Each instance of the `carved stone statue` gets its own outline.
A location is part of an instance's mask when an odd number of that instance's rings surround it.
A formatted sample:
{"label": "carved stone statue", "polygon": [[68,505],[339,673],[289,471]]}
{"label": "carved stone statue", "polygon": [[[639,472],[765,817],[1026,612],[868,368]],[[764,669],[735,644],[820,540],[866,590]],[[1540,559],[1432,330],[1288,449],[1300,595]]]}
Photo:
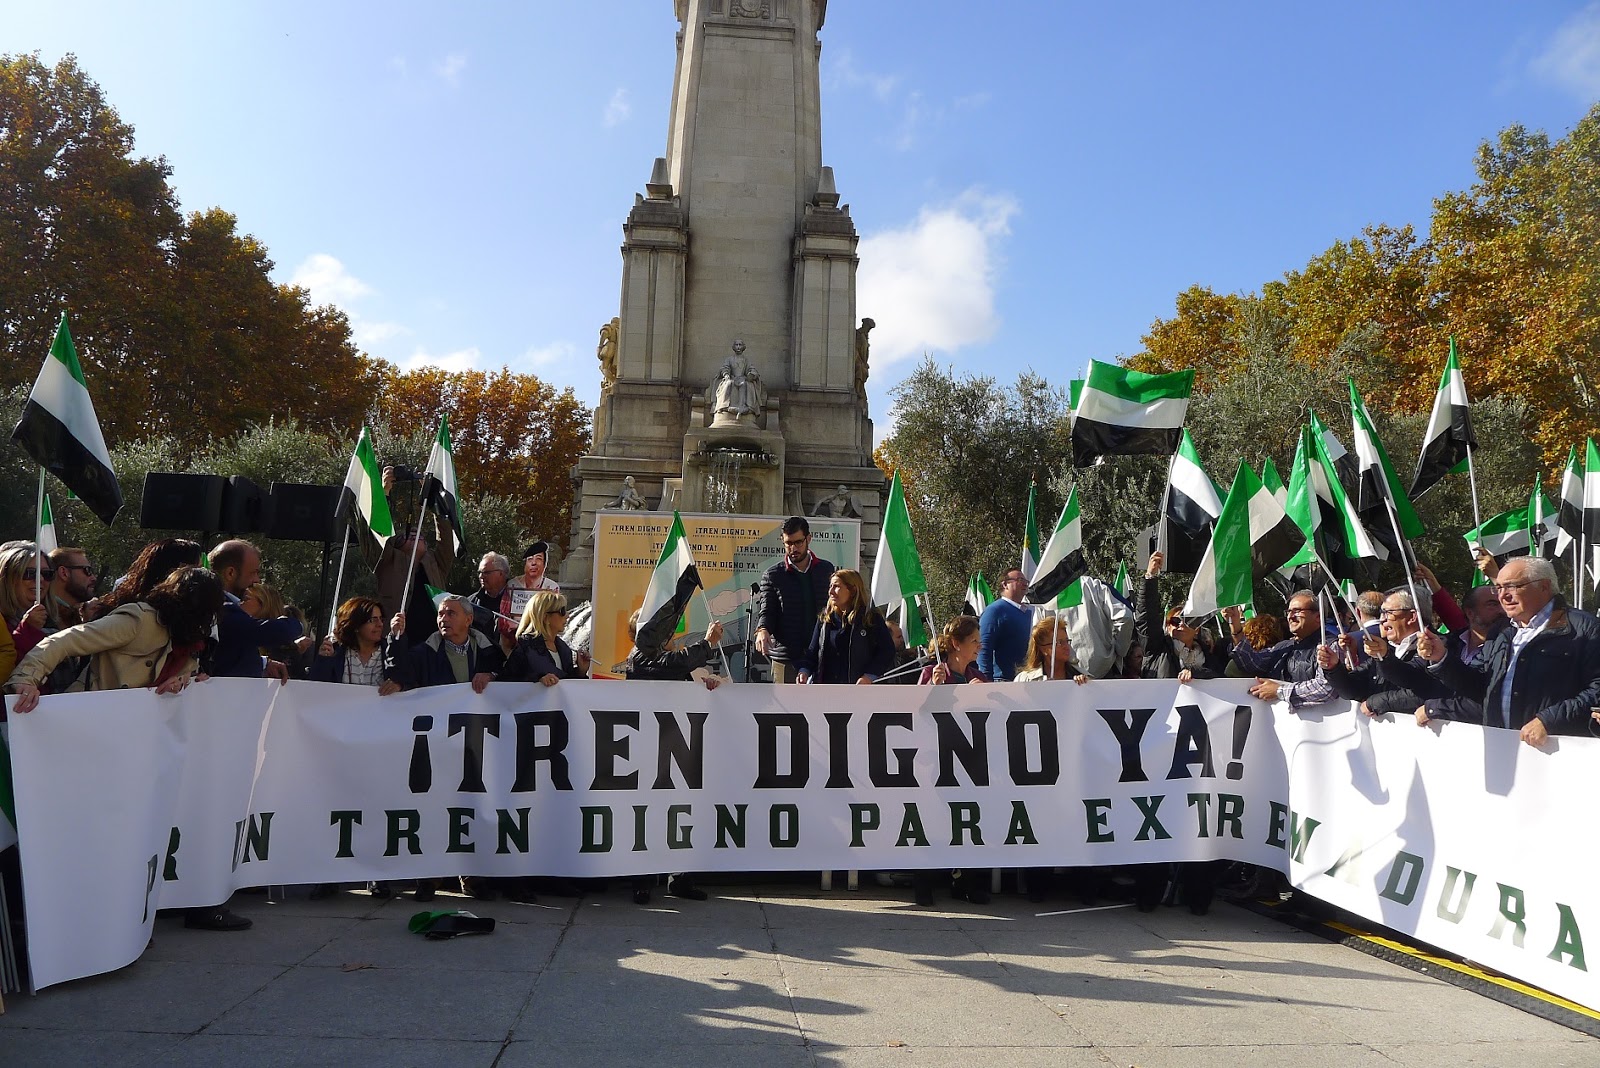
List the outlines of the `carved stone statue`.
{"label": "carved stone statue", "polygon": [[625,477],[622,491],[609,507],[629,510],[644,510],[648,507],[646,501],[636,490],[634,477],[630,475]]}
{"label": "carved stone statue", "polygon": [[615,382],[617,374],[617,361],[618,337],[620,326],[620,317],[615,317],[600,328],[597,355],[600,364],[602,377],[601,387],[603,391],[609,390]]}
{"label": "carved stone statue", "polygon": [[846,485],[840,484],[833,495],[825,498],[817,504],[812,514],[817,517],[834,518],[860,518],[860,514],[854,504],[853,498]]}
{"label": "carved stone statue", "polygon": [[855,390],[862,400],[866,399],[865,386],[869,371],[869,334],[875,327],[875,321],[870,318],[863,318],[860,326],[855,333],[855,354],[854,377]]}
{"label": "carved stone statue", "polygon": [[745,343],[737,339],[732,343],[733,354],[725,360],[716,378],[709,386],[706,394],[713,416],[712,427],[740,425],[755,427],[765,407],[765,390],[760,381],[760,376],[744,357]]}

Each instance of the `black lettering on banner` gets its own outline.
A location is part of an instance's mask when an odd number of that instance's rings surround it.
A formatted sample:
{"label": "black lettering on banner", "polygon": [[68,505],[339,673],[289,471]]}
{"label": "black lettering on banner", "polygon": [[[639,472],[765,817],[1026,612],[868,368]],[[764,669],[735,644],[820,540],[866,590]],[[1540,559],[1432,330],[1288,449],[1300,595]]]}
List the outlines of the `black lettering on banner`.
{"label": "black lettering on banner", "polygon": [[683,849],[692,848],[692,825],[682,822],[692,813],[692,806],[687,804],[674,804],[667,807],[667,848],[672,849]]}
{"label": "black lettering on banner", "polygon": [[580,853],[610,853],[613,843],[613,813],[609,806],[580,806],[580,824],[581,830]]}
{"label": "black lettering on banner", "polygon": [[647,851],[648,847],[646,833],[647,805],[633,805],[632,809],[634,818],[634,838],[633,851]]}
{"label": "black lettering on banner", "polygon": [[912,764],[917,751],[913,748],[898,748],[893,750],[896,761],[895,771],[889,772],[887,732],[893,727],[910,732],[913,728],[913,716],[909,713],[871,713],[868,719],[868,761],[869,779],[874,786],[881,788],[918,786]]}
{"label": "black lettering on banner", "polygon": [[1512,944],[1519,949],[1523,947],[1526,930],[1526,908],[1523,890],[1497,882],[1500,898],[1496,919],[1489,933],[1490,937],[1498,940],[1502,937],[1508,922],[1512,928]]}
{"label": "black lettering on banner", "polygon": [[168,846],[165,855],[162,874],[163,881],[178,881],[178,873],[176,855],[181,845],[181,832],[179,827],[174,826],[170,829]]}
{"label": "black lettering on banner", "polygon": [[739,803],[731,809],[726,805],[720,804],[715,805],[717,834],[715,848],[727,848],[730,842],[737,848],[743,849],[746,843],[747,811],[747,804]]}
{"label": "black lettering on banner", "polygon": [[451,713],[448,718],[447,738],[463,733],[462,773],[458,792],[487,793],[483,777],[483,762],[486,733],[498,738],[500,731],[500,718],[498,714],[480,713]]}
{"label": "black lettering on banner", "polygon": [[[569,740],[569,722],[564,712],[558,711],[519,712],[513,716],[515,731],[515,777],[511,789],[513,793],[536,790],[537,765],[548,761],[550,781],[555,790],[572,791],[568,759],[565,753]],[[542,727],[548,729],[548,742],[539,743],[537,731]]]}
{"label": "black lettering on banner", "polygon": [[962,846],[964,834],[970,838],[970,843],[979,846],[984,845],[980,824],[980,805],[976,802],[949,802],[951,822],[951,846]]}
{"label": "black lettering on banner", "polygon": [[149,858],[147,864],[147,883],[141,920],[141,924],[150,921],[150,901],[156,881],[160,859],[160,854],[152,854]]}
{"label": "black lettering on banner", "polygon": [[1025,803],[1019,800],[1012,800],[1012,813],[1004,844],[1019,844],[1037,845],[1038,841],[1032,829],[1031,822]]}
{"label": "black lettering on banner", "polygon": [[930,846],[923,824],[918,807],[913,801],[904,804],[903,816],[896,847],[907,846]]}
{"label": "black lettering on banner", "polygon": [[675,786],[671,772],[672,766],[676,765],[683,778],[684,788],[696,790],[702,789],[704,758],[704,725],[708,714],[703,712],[686,713],[689,723],[689,738],[685,738],[674,714],[670,711],[655,711],[659,735],[659,744],[657,754],[657,773],[652,790],[672,790]]}
{"label": "black lettering on banner", "polygon": [[1201,777],[1214,777],[1211,742],[1205,718],[1200,708],[1193,704],[1174,706],[1179,719],[1172,764],[1166,779],[1186,778],[1193,777],[1189,767],[1195,764],[1201,764]]}
{"label": "black lettering on banner", "polygon": [[1236,705],[1234,715],[1232,749],[1232,758],[1225,768],[1226,777],[1230,780],[1241,780],[1245,769],[1242,760],[1252,721],[1253,712],[1250,706]]}
{"label": "black lettering on banner", "polygon": [[937,735],[939,772],[935,787],[952,787],[960,785],[955,774],[955,764],[959,761],[971,786],[980,787],[989,786],[988,751],[986,725],[990,713],[986,710],[970,710],[965,712],[971,728],[970,736],[957,727],[953,712],[941,711],[932,713]]}
{"label": "black lettering on banner", "polygon": [[1288,841],[1286,835],[1286,828],[1289,812],[1288,806],[1281,802],[1274,801],[1269,803],[1269,830],[1266,842],[1269,846],[1288,849]]}
{"label": "black lettering on banner", "polygon": [[1160,805],[1165,800],[1165,795],[1153,795],[1151,796],[1133,796],[1131,799],[1143,817],[1140,828],[1135,837],[1134,841],[1149,841],[1153,832],[1155,840],[1166,840],[1172,837],[1159,820],[1157,816]]}
{"label": "black lettering on banner", "polygon": [[1155,712],[1153,709],[1096,709],[1111,730],[1118,743],[1122,762],[1122,771],[1118,782],[1136,782],[1149,781],[1143,768],[1140,747],[1142,739]]}
{"label": "black lettering on banner", "polygon": [[824,719],[828,730],[829,775],[825,785],[826,789],[851,789],[853,784],[849,771],[849,737],[848,730],[852,717],[850,713],[824,713]]}
{"label": "black lettering on banner", "polygon": [[432,766],[427,734],[433,727],[433,716],[415,716],[412,722],[412,728],[416,735],[413,741],[412,753],[408,773],[408,784],[411,792],[420,794],[430,792],[432,784]]}
{"label": "black lettering on banner", "polygon": [[1225,827],[1231,828],[1226,833],[1235,839],[1243,840],[1242,820],[1245,804],[1244,796],[1220,792],[1217,796],[1216,837],[1225,836]]}
{"label": "black lettering on banner", "polygon": [[1087,828],[1086,843],[1105,843],[1114,841],[1114,833],[1108,829],[1108,813],[1112,803],[1111,799],[1102,798],[1098,799],[1083,799],[1082,803],[1085,807]]}
{"label": "black lettering on banner", "polygon": [[339,858],[353,858],[353,826],[362,824],[362,814],[361,810],[335,810],[330,813],[330,826],[338,826],[338,843],[335,856]]}
{"label": "black lettering on banner", "polygon": [[800,824],[800,816],[798,806],[785,803],[772,805],[769,810],[769,841],[772,848],[794,848],[799,844]]}
{"label": "black lettering on banner", "polygon": [[637,770],[620,775],[616,770],[618,761],[629,761],[631,740],[628,736],[617,737],[618,727],[634,732],[639,730],[640,714],[637,710],[596,710],[590,712],[594,727],[595,770],[591,786],[592,790],[637,790],[639,776]]}
{"label": "black lettering on banner", "polygon": [[[1559,929],[1556,944],[1547,958],[1567,965],[1581,971],[1587,971],[1586,966],[1581,934],[1570,906],[1558,902],[1557,907],[1560,919]],[[1563,961],[1563,957],[1570,957],[1570,960]]]}
{"label": "black lettering on banner", "polygon": [[1380,896],[1406,906],[1412,904],[1425,869],[1425,862],[1422,857],[1402,850],[1398,852],[1392,864]]}
{"label": "black lettering on banner", "polygon": [[239,865],[251,862],[252,858],[259,860],[268,860],[273,812],[264,812],[259,814],[250,814],[248,821],[236,821],[235,871]]}
{"label": "black lettering on banner", "polygon": [[1290,827],[1290,857],[1293,862],[1304,863],[1304,856],[1314,832],[1321,825],[1319,820],[1308,817],[1303,819],[1291,809],[1289,813]]}
{"label": "black lettering on banner", "polygon": [[864,832],[879,829],[881,819],[879,806],[871,803],[854,803],[849,806],[851,818],[851,848],[864,848]]}
{"label": "black lettering on banner", "polygon": [[[1060,773],[1059,742],[1054,716],[1049,712],[1044,710],[1013,711],[1008,718],[1006,727],[1009,774],[1013,784],[1020,786],[1052,786],[1058,781]],[[1027,736],[1030,728],[1035,729],[1040,751],[1040,768],[1036,771],[1027,767]]]}
{"label": "black lettering on banner", "polygon": [[417,809],[402,809],[400,810],[386,810],[386,847],[383,856],[390,857],[399,855],[399,845],[403,839],[406,843],[410,854],[414,856],[422,854],[419,835],[420,813]]}
{"label": "black lettering on banner", "polygon": [[1209,807],[1211,796],[1205,793],[1189,793],[1187,797],[1188,807],[1196,809],[1198,829],[1197,828],[1197,837],[1203,839],[1209,837],[1208,825]]}
{"label": "black lettering on banner", "polygon": [[516,852],[523,854],[528,853],[530,846],[529,819],[530,807],[521,807],[515,810],[515,819],[510,809],[497,809],[497,838],[496,855],[504,855],[510,853],[514,847]]}
{"label": "black lettering on banner", "polygon": [[476,849],[475,843],[468,841],[471,831],[471,822],[477,818],[475,809],[463,807],[447,807],[448,827],[448,838],[445,852],[449,854],[458,853],[475,853]]}
{"label": "black lettering on banner", "polygon": [[[798,713],[756,713],[758,770],[753,789],[799,789],[805,786],[809,778],[809,728],[806,715]],[[779,730],[787,731],[788,747],[788,771],[778,771]]]}
{"label": "black lettering on banner", "polygon": [[[1469,904],[1476,878],[1476,874],[1447,865],[1445,881],[1436,908],[1436,917],[1451,923],[1459,924],[1465,915]],[[1461,895],[1454,905],[1450,904],[1458,882],[1462,885]]]}

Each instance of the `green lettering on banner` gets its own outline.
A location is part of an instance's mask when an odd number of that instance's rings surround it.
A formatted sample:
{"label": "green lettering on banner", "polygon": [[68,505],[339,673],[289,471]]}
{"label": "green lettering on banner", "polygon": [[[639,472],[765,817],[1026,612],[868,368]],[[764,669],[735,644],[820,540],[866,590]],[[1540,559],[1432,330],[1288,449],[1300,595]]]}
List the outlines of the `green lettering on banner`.
{"label": "green lettering on banner", "polygon": [[476,809],[461,807],[447,807],[449,835],[445,852],[449,854],[460,853],[475,853],[476,849],[475,844],[467,840],[471,832],[471,823],[476,817]]}
{"label": "green lettering on banner", "polygon": [[797,805],[787,803],[772,805],[769,810],[769,838],[772,848],[795,848],[799,841],[799,810]]}
{"label": "green lettering on banner", "polygon": [[1317,820],[1306,816],[1303,821],[1299,815],[1290,810],[1289,814],[1291,843],[1290,848],[1291,861],[1304,864],[1304,856],[1314,832],[1322,824]]}
{"label": "green lettering on banner", "polygon": [[1243,840],[1242,819],[1246,802],[1241,795],[1223,793],[1217,795],[1216,837],[1225,836],[1224,827],[1230,827],[1229,835],[1237,840]]}
{"label": "green lettering on banner", "polygon": [[1523,891],[1517,888],[1497,883],[1500,894],[1498,913],[1495,921],[1489,933],[1491,938],[1498,939],[1502,937],[1508,922],[1512,927],[1512,944],[1519,948],[1523,947],[1526,928],[1526,909]]}
{"label": "green lettering on banner", "polygon": [[527,854],[530,848],[529,817],[530,807],[522,807],[515,810],[515,819],[511,810],[497,808],[497,836],[496,855],[506,855],[514,850],[521,854]]}
{"label": "green lettering on banner", "polygon": [[950,802],[951,828],[951,846],[962,846],[964,834],[970,838],[971,844],[980,846],[984,844],[980,827],[980,805],[975,802]]}
{"label": "green lettering on banner", "polygon": [[335,810],[330,813],[330,826],[338,826],[338,842],[335,858],[353,858],[353,826],[361,824],[362,816],[361,810]]}
{"label": "green lettering on banner", "polygon": [[[263,860],[268,859],[270,840],[270,830],[273,812],[264,812],[259,814],[259,821],[257,814],[250,814],[248,821],[248,829],[245,833],[240,863],[249,863],[252,859]],[[245,827],[242,821],[236,825],[236,840],[240,828]]]}
{"label": "green lettering on banner", "polygon": [[611,808],[607,806],[580,806],[580,824],[581,832],[580,853],[608,853],[612,850],[614,817]]}
{"label": "green lettering on banner", "polygon": [[1210,795],[1205,793],[1189,793],[1187,797],[1187,803],[1189,807],[1196,809],[1197,823],[1197,837],[1201,839],[1208,838],[1209,807]]}
{"label": "green lettering on banner", "polygon": [[1403,905],[1410,905],[1413,901],[1425,869],[1425,860],[1418,855],[1403,851],[1399,851],[1390,869],[1389,875],[1379,895]]}
{"label": "green lettering on banner", "polygon": [[401,810],[386,810],[386,822],[387,826],[385,856],[390,857],[399,855],[399,844],[402,839],[406,840],[410,855],[421,855],[422,851],[418,830],[420,823],[420,812],[414,808]]}
{"label": "green lettering on banner", "polygon": [[[1437,918],[1457,924],[1463,919],[1470,901],[1476,877],[1475,873],[1465,872],[1447,864],[1447,873],[1436,910]],[[1452,907],[1450,901],[1459,880],[1463,887],[1459,901]]]}
{"label": "green lettering on banner", "polygon": [[1108,811],[1112,804],[1111,799],[1082,799],[1086,812],[1086,843],[1101,843],[1114,841],[1114,834],[1108,830]]}
{"label": "green lettering on banner", "polygon": [[850,844],[852,848],[864,847],[864,832],[879,829],[881,818],[879,806],[871,803],[851,803],[849,807],[851,818],[852,835]]}
{"label": "green lettering on banner", "polygon": [[926,846],[930,844],[925,833],[919,810],[915,803],[905,803],[902,821],[896,847],[911,845],[916,846]]}
{"label": "green lettering on banner", "polygon": [[680,824],[680,820],[689,817],[693,806],[686,804],[668,805],[667,814],[667,845],[669,849],[681,849],[692,848],[692,825]]}
{"label": "green lettering on banner", "polygon": [[1025,803],[1020,800],[1012,800],[1012,813],[1004,844],[1022,844],[1037,845],[1038,841],[1032,829],[1031,822]]}
{"label": "green lettering on banner", "polygon": [[[1555,946],[1547,959],[1565,963],[1581,971],[1586,971],[1586,967],[1581,935],[1571,908],[1565,904],[1557,903],[1560,919],[1560,926]],[[1563,957],[1570,957],[1570,960],[1563,961]]]}
{"label": "green lettering on banner", "polygon": [[1165,800],[1165,795],[1152,795],[1150,796],[1133,796],[1131,799],[1142,815],[1143,819],[1134,841],[1149,841],[1153,832],[1155,840],[1166,840],[1172,837],[1157,818],[1160,805]]}
{"label": "green lettering on banner", "polygon": [[163,881],[176,881],[178,877],[176,855],[181,843],[181,833],[179,827],[173,826],[170,831],[168,844],[164,860],[162,876]]}
{"label": "green lettering on banner", "polygon": [[728,806],[721,804],[715,805],[717,834],[715,848],[727,848],[730,841],[737,848],[744,849],[746,841],[746,822],[747,804],[736,804],[731,811]]}
{"label": "green lettering on banner", "polygon": [[150,911],[149,907],[157,877],[160,860],[159,854],[152,854],[147,861],[146,879],[147,883],[143,911],[141,917],[141,924],[150,921]]}
{"label": "green lettering on banner", "polygon": [[1269,803],[1269,830],[1266,844],[1273,847],[1287,849],[1288,843],[1285,833],[1289,809],[1284,803],[1274,801]]}
{"label": "green lettering on banner", "polygon": [[1362,875],[1360,862],[1365,847],[1358,841],[1352,841],[1332,866],[1324,873],[1356,887],[1362,883]]}

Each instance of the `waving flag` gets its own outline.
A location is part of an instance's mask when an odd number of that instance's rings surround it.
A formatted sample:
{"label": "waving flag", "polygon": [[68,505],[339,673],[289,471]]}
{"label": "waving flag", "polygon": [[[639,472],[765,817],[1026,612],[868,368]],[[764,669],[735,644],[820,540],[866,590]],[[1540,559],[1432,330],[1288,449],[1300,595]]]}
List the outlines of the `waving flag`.
{"label": "waving flag", "polygon": [[11,436],[33,460],[71,489],[103,522],[110,525],[124,502],[69,330],[66,313],[62,314],[50,349]]}
{"label": "waving flag", "polygon": [[975,616],[981,616],[986,607],[994,601],[995,597],[992,589],[980,572],[970,577],[964,600],[963,609],[964,613]]}
{"label": "waving flag", "polygon": [[1458,361],[1454,337],[1449,341],[1449,352],[1423,441],[1410,492],[1412,498],[1419,496],[1461,465],[1467,459],[1469,451],[1477,445],[1471,422],[1469,403]]}
{"label": "waving flag", "polygon": [[436,515],[446,521],[453,537],[455,553],[459,556],[465,546],[464,530],[459,507],[455,466],[447,417],[442,414],[435,441],[431,449],[422,485],[422,499],[433,506]]}
{"label": "waving flag", "polygon": [[[1408,541],[1420,537],[1424,529],[1400,483],[1385,448],[1376,433],[1369,413],[1354,382],[1349,380],[1353,433],[1358,465],[1357,511],[1371,532],[1394,551],[1401,551],[1392,528],[1397,525],[1399,537]],[[1390,521],[1389,510],[1392,506],[1394,520]]]}
{"label": "waving flag", "polygon": [[382,546],[395,532],[387,500],[382,488],[381,471],[367,428],[363,427],[350,463],[336,512],[336,521],[353,523],[354,516],[360,516],[364,530]]}
{"label": "waving flag", "polygon": [[1580,540],[1583,528],[1583,473],[1579,465],[1576,447],[1571,447],[1563,474],[1557,520],[1557,538],[1553,554],[1558,557],[1564,555],[1568,548]]}
{"label": "waving flag", "polygon": [[39,528],[37,534],[37,545],[39,553],[47,555],[55,550],[59,545],[50,499],[47,493],[43,498],[39,521]]}
{"label": "waving flag", "polygon": [[1083,552],[1080,509],[1075,486],[1071,491],[1053,532],[1042,553],[1035,579],[1031,584],[1026,599],[1029,604],[1044,604],[1055,601],[1070,585],[1087,572],[1087,563]]}
{"label": "waving flag", "polygon": [[654,650],[663,648],[677,630],[679,621],[694,591],[703,587],[680,515],[675,509],[672,524],[648,584],[639,610],[635,644],[639,649]]}
{"label": "waving flag", "polygon": [[905,601],[914,601],[916,596],[927,592],[926,578],[914,540],[902,483],[896,471],[892,478],[889,496],[885,507],[876,557],[874,561],[870,594],[874,605],[882,607]]}
{"label": "waving flag", "polygon": [[1195,379],[1192,369],[1156,376],[1093,360],[1072,419],[1073,466],[1086,466],[1103,455],[1144,454],[1169,454],[1177,449]]}
{"label": "waving flag", "polygon": [[1197,572],[1184,608],[1184,615],[1209,615],[1223,608],[1252,603],[1254,583],[1288,562],[1302,546],[1305,536],[1247,464],[1241,461],[1204,559]]}
{"label": "waving flag", "polygon": [[1020,569],[1024,577],[1031,582],[1037,569],[1041,542],[1039,529],[1036,516],[1036,484],[1030,483],[1024,534],[1022,546]]}

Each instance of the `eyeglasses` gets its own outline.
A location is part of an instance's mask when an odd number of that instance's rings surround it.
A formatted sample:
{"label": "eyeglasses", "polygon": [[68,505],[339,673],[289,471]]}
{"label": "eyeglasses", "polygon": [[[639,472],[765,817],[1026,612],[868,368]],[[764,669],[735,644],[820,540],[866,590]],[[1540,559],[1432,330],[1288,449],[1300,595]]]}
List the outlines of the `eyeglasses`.
{"label": "eyeglasses", "polygon": [[1497,596],[1503,593],[1512,592],[1516,592],[1529,585],[1540,580],[1523,580],[1525,581],[1493,584],[1488,584],[1488,588]]}
{"label": "eyeglasses", "polygon": [[54,570],[49,568],[40,569],[34,568],[25,568],[21,576],[27,580],[40,579],[44,581],[49,581],[53,579],[54,575]]}
{"label": "eyeglasses", "polygon": [[787,537],[782,539],[784,545],[789,548],[798,548],[804,546],[809,539],[809,535],[803,535],[796,539],[791,539]]}
{"label": "eyeglasses", "polygon": [[560,616],[564,617],[568,614],[566,609],[557,609],[547,612],[547,616]]}
{"label": "eyeglasses", "polygon": [[1396,609],[1381,609],[1380,614],[1386,617],[1393,618],[1411,614],[1415,610],[1407,608],[1398,608]]}
{"label": "eyeglasses", "polygon": [[74,564],[63,564],[57,566],[56,570],[76,571],[80,571],[87,576],[91,576],[95,574],[97,569],[95,565],[89,564],[80,565]]}
{"label": "eyeglasses", "polygon": [[480,577],[500,573],[505,573],[505,569],[497,568],[490,568],[492,569],[480,570],[477,573]]}
{"label": "eyeglasses", "polygon": [[1285,615],[1292,617],[1297,616],[1320,615],[1319,609],[1311,608],[1290,608],[1286,610]]}

